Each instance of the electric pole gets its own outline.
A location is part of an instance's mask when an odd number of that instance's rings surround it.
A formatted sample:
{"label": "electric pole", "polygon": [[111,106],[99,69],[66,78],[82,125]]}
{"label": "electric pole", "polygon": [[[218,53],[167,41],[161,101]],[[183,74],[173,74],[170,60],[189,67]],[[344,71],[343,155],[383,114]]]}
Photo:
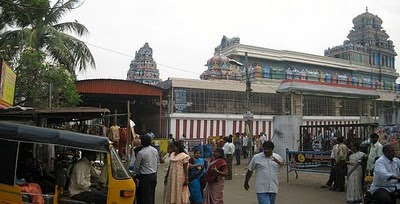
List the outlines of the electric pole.
{"label": "electric pole", "polygon": [[249,140],[248,141],[248,145],[250,148],[249,153],[250,151],[249,158],[249,163],[254,154],[253,149],[253,136],[251,119],[253,118],[253,114],[251,112],[251,105],[250,107],[251,99],[251,85],[249,69],[248,62],[248,54],[249,53],[245,52],[245,63],[246,83],[246,111],[244,119],[246,120],[245,123],[246,129],[248,136]]}
{"label": "electric pole", "polygon": [[245,103],[246,107],[246,111],[243,115],[243,119],[245,120],[245,130],[244,130],[249,139],[248,138],[248,142],[247,146],[250,147],[249,152],[250,160],[249,158],[249,163],[254,153],[253,152],[253,141],[252,128],[252,124],[251,120],[253,119],[253,115],[251,112],[251,85],[249,69],[248,62],[248,54],[249,53],[245,52],[245,64],[243,64],[235,60],[231,59],[228,62],[232,64],[240,67],[245,69],[246,85],[246,99]]}

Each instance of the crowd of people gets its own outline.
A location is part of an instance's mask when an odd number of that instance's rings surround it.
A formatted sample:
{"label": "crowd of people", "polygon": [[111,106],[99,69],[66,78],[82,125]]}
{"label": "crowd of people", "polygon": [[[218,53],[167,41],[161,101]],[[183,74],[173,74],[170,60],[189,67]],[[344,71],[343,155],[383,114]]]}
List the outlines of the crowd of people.
{"label": "crowd of people", "polygon": [[[262,133],[251,141],[245,134],[237,133],[233,136],[222,137],[217,141],[212,153],[211,161],[201,158],[201,150],[195,149],[191,157],[183,142],[184,138],[175,141],[171,136],[167,154],[161,159],[156,149],[151,146],[151,139],[146,136],[141,138],[142,142],[140,151],[136,151],[136,158],[134,166],[138,181],[137,203],[154,203],[156,176],[159,162],[165,163],[164,176],[164,203],[174,203],[211,204],[224,203],[224,181],[232,179],[232,164],[235,157],[236,165],[240,165],[241,158],[247,158],[250,147],[254,147],[255,155],[250,159],[243,187],[246,191],[250,188],[249,182],[254,171],[256,171],[255,188],[259,204],[270,203],[275,203],[278,188],[279,172],[285,161],[281,156],[273,152],[274,144]],[[347,191],[347,203],[362,203],[364,198],[364,176],[374,176],[370,191],[376,203],[395,203],[394,185],[392,180],[400,181],[400,160],[394,157],[394,150],[391,144],[381,145],[378,134],[374,133],[370,135],[367,152],[360,151],[360,143],[355,140],[348,142],[342,137],[333,138],[331,153],[332,164],[329,179],[323,187],[336,192],[342,192]]]}
{"label": "crowd of people", "polygon": [[[400,180],[400,160],[394,157],[394,145],[389,143],[382,145],[379,139],[379,135],[373,132],[370,136],[367,151],[365,152],[360,151],[360,143],[354,140],[347,145],[346,145],[343,137],[334,138],[332,142],[331,158],[332,162],[329,179],[323,187],[332,191],[341,192],[347,191],[347,203],[362,203],[365,201],[364,194],[364,188],[366,184],[364,181],[365,177],[374,178],[367,192],[370,194],[370,199],[379,204],[381,203],[387,204],[396,203],[396,185]],[[347,186],[345,189],[346,179],[345,180],[347,174]]]}
{"label": "crowd of people", "polygon": [[[262,132],[251,141],[244,133],[236,133],[235,136],[220,137],[212,152],[212,157],[209,161],[203,158],[200,149],[194,149],[193,154],[189,154],[188,149],[184,144],[185,135],[176,140],[169,134],[168,152],[162,157],[158,149],[152,146],[152,137],[147,134],[134,139],[130,164],[130,168],[135,174],[134,178],[137,184],[136,199],[136,204],[154,204],[158,172],[160,163],[164,163],[164,190],[163,203],[170,204],[217,204],[224,203],[224,190],[225,180],[232,180],[232,165],[234,158],[237,166],[241,164],[241,158],[248,158],[250,147],[254,147],[254,155],[249,162],[243,186],[246,191],[250,188],[249,181],[256,170],[255,189],[256,195],[259,204],[274,204],[278,193],[280,169],[284,164],[283,157],[273,152],[275,145]],[[346,192],[347,203],[362,203],[365,199],[365,184],[364,180],[366,176],[373,179],[369,189],[371,199],[376,203],[394,204],[399,196],[396,184],[400,183],[400,160],[395,157],[393,144],[380,142],[378,133],[372,133],[369,138],[367,150],[363,152],[360,148],[361,143],[354,139],[348,142],[341,136],[333,138],[331,142],[331,166],[329,178],[323,187],[335,192]],[[93,187],[90,179],[95,175],[100,183],[106,183],[103,173],[93,171],[92,163],[96,158],[96,152],[82,151],[81,157],[76,163],[71,171],[68,189],[70,197],[76,200],[89,201],[101,204],[106,202],[106,194]],[[18,168],[17,177],[31,181],[32,175],[36,176],[35,182],[39,183],[45,193],[50,190],[46,188],[46,180],[42,179],[44,174],[31,170],[34,165],[31,161],[32,155],[27,151],[22,151],[20,163],[29,166]],[[27,186],[26,191],[37,191],[35,186]]]}
{"label": "crowd of people", "polygon": [[[240,158],[248,158],[249,146],[254,146],[249,143],[248,137],[244,134],[236,133],[234,138],[232,135],[226,137],[222,137],[217,143],[212,152],[212,157],[209,161],[205,159],[201,158],[201,151],[195,148],[191,157],[188,151],[184,144],[185,137],[183,136],[176,140],[170,134],[167,153],[161,158],[156,149],[151,146],[151,137],[145,135],[140,137],[140,145],[134,144],[132,157],[133,161],[132,168],[136,175],[137,184],[136,203],[141,204],[151,204],[155,203],[155,190],[157,183],[156,176],[159,164],[164,162],[164,188],[163,203],[170,204],[219,204],[224,203],[224,186],[225,180],[232,180],[232,164],[234,157],[236,160],[236,165],[240,165]],[[245,190],[249,190],[249,181],[253,171],[257,170],[256,189],[259,203],[274,203],[275,198],[278,190],[278,179],[280,167],[284,165],[282,157],[273,152],[274,146],[272,142],[267,140],[265,135],[262,133],[253,141],[255,146],[257,142],[262,145],[255,148],[259,153],[252,158],[250,163],[247,167],[248,171],[244,185]]]}

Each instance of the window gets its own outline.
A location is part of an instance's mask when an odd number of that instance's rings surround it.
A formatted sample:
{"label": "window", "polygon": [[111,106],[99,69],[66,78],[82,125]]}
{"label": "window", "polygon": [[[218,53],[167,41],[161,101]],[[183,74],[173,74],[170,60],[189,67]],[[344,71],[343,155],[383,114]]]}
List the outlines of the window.
{"label": "window", "polygon": [[333,102],[331,97],[320,96],[316,96],[304,95],[303,98],[303,115],[308,116],[330,116],[334,115],[334,111]]}
{"label": "window", "polygon": [[342,106],[340,110],[340,115],[343,116],[359,116],[360,112],[361,104],[359,100],[357,99],[343,99],[342,102]]}
{"label": "window", "polygon": [[110,150],[111,162],[112,176],[116,179],[120,180],[127,179],[131,178],[131,177],[128,171],[123,164],[117,153],[115,152],[114,148],[111,148]]}
{"label": "window", "polygon": [[[246,92],[230,91],[218,90],[196,89],[190,89],[178,88],[182,91],[184,90],[186,94],[186,102],[185,107],[182,112],[187,113],[211,113],[234,114],[243,114],[246,110]],[[277,115],[282,114],[282,95],[276,94],[256,93],[252,93],[251,109],[254,114],[270,114]],[[176,97],[175,100],[175,106],[179,105],[176,102]],[[175,112],[178,112],[177,108],[175,107]]]}

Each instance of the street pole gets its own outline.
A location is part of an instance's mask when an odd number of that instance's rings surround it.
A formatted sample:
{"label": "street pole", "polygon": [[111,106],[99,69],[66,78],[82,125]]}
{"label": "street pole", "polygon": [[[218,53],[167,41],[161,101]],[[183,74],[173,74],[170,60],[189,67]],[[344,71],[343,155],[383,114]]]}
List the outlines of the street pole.
{"label": "street pole", "polygon": [[252,126],[251,121],[253,117],[252,113],[251,112],[251,85],[249,69],[248,62],[248,54],[249,53],[245,52],[245,64],[243,64],[235,60],[231,59],[230,58],[229,63],[240,67],[245,69],[246,79],[246,99],[245,103],[246,107],[246,111],[243,115],[243,119],[245,120],[245,130],[244,130],[249,139],[248,138],[248,142],[247,146],[250,147],[249,154],[250,158],[249,163],[254,153],[253,150],[253,143]]}
{"label": "street pole", "polygon": [[131,116],[130,109],[130,102],[128,99],[127,104],[127,131],[128,135],[127,136],[126,153],[127,163],[127,167],[129,168],[131,152],[131,134],[130,117]]}
{"label": "street pole", "polygon": [[248,62],[248,54],[249,53],[245,52],[245,63],[246,83],[246,122],[245,120],[246,126],[246,131],[248,127],[248,133],[247,133],[249,138],[248,143],[249,148],[250,146],[249,162],[250,164],[251,158],[252,158],[254,154],[253,149],[253,136],[252,131],[251,116],[252,118],[251,109],[251,105],[250,107],[251,99],[251,85],[249,69]]}

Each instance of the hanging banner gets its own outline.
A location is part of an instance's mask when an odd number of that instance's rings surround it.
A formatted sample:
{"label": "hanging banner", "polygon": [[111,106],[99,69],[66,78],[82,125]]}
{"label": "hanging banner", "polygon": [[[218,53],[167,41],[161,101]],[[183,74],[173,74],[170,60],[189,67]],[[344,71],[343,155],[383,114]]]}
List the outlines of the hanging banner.
{"label": "hanging banner", "polygon": [[174,102],[175,112],[178,113],[184,113],[187,106],[187,100],[186,96],[187,94],[185,89],[175,89],[174,92],[174,98],[175,98]]}
{"label": "hanging banner", "polygon": [[286,149],[286,160],[288,164],[287,167],[287,181],[289,181],[289,172],[294,171],[295,171],[297,176],[297,171],[313,172],[322,173],[330,173],[331,163],[331,152],[319,151],[289,151],[289,149]]}
{"label": "hanging banner", "polygon": [[2,63],[0,75],[0,107],[3,108],[13,106],[14,101],[15,89],[16,79],[16,75],[14,71],[3,61],[2,62]]}

